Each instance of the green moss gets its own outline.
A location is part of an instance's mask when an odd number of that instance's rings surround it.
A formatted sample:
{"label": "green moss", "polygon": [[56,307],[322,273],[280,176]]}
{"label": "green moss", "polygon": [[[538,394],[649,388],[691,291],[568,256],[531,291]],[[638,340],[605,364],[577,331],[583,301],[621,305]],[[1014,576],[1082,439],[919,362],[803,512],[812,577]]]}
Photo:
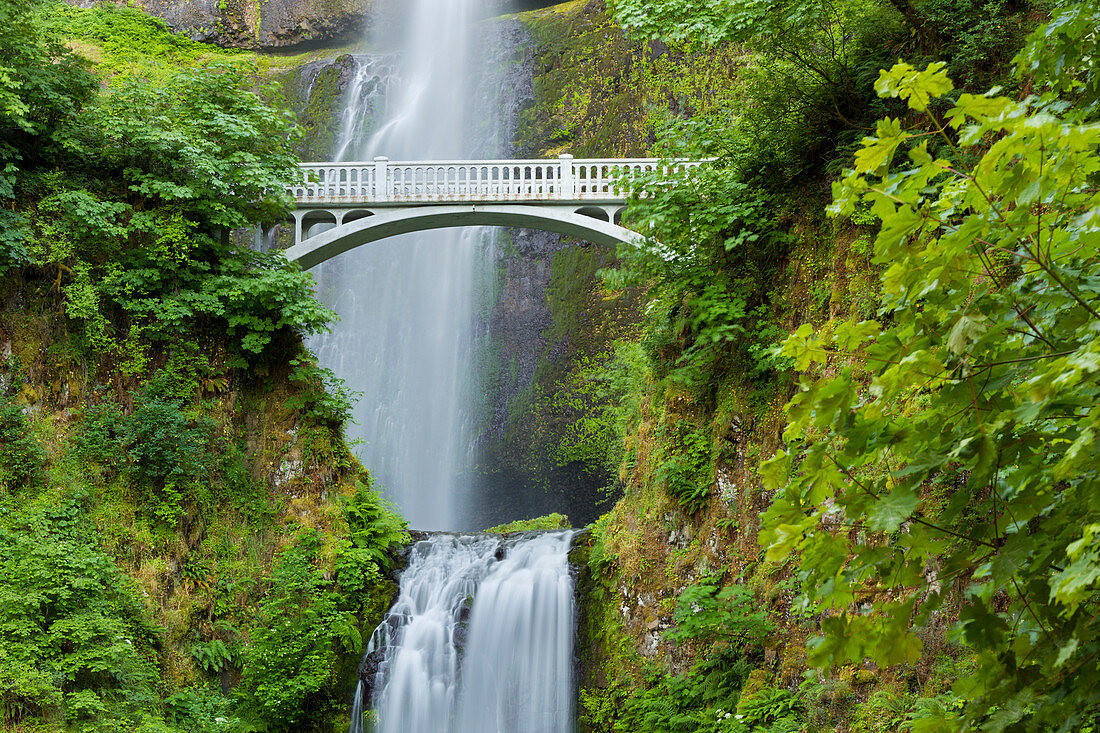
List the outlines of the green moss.
{"label": "green moss", "polygon": [[568,517],[557,513],[553,513],[536,518],[524,520],[519,520],[489,528],[485,532],[502,534],[523,531],[568,529],[571,527]]}
{"label": "green moss", "polygon": [[620,713],[623,700],[630,690],[642,684],[644,660],[634,647],[633,638],[624,626],[619,604],[621,579],[615,570],[615,559],[606,545],[607,517],[598,520],[590,533],[581,539],[570,556],[571,561],[582,570],[577,576],[578,610],[578,642],[579,676],[577,682],[579,707],[577,720],[582,731],[610,731],[613,722]]}
{"label": "green moss", "polygon": [[195,41],[186,36],[173,34],[162,20],[149,15],[137,8],[107,3],[84,9],[58,2],[43,20],[62,36],[90,45],[98,50],[97,59],[99,69],[111,73],[138,73],[148,76],[157,76],[173,72],[181,66],[191,66],[205,61],[218,60],[228,63],[246,62],[254,55],[225,50]]}
{"label": "green moss", "polygon": [[650,153],[660,119],[667,114],[684,115],[712,106],[729,89],[731,77],[743,61],[734,49],[704,52],[629,39],[610,17],[603,3],[578,1],[516,15],[535,39],[535,103],[521,114],[516,144],[525,155],[553,155],[566,151],[578,156],[604,157],[608,156],[635,157]]}

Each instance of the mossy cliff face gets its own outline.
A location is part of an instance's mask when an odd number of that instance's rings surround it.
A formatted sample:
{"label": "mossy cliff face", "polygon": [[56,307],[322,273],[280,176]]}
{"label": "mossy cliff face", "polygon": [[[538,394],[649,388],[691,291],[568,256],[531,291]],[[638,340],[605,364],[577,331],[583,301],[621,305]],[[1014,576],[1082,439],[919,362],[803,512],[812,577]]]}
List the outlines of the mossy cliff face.
{"label": "mossy cliff face", "polygon": [[[335,41],[359,36],[371,25],[379,0],[138,0],[134,3],[151,14],[164,19],[173,31],[201,41],[208,41],[226,47],[257,50],[324,45]],[[66,0],[75,5],[91,8],[99,0]]]}
{"label": "mossy cliff face", "polygon": [[522,114],[516,145],[523,154],[542,156],[570,153],[577,157],[637,157],[651,154],[659,121],[670,116],[685,116],[708,107],[744,59],[734,49],[704,53],[655,41],[632,40],[613,21],[603,0],[577,0],[517,15],[534,41],[534,104]]}
{"label": "mossy cliff face", "polygon": [[330,159],[340,127],[345,92],[355,73],[355,61],[350,55],[344,54],[333,60],[312,61],[282,76],[283,88],[290,107],[295,113],[304,133],[301,145],[301,158],[306,161],[321,161]]}
{"label": "mossy cliff face", "polygon": [[[306,546],[316,586],[299,600],[301,614],[327,592],[347,551],[351,529],[345,507],[371,480],[345,443],[339,424],[311,415],[320,388],[296,374],[290,360],[302,354],[300,339],[283,333],[269,359],[247,367],[233,361],[215,335],[188,347],[150,348],[146,367],[136,370],[117,354],[90,355],[77,347],[79,325],[65,316],[62,297],[31,272],[24,277],[6,277],[0,296],[0,405],[19,407],[27,434],[40,451],[43,470],[35,484],[21,489],[15,504],[8,473],[3,475],[0,508],[8,519],[16,512],[56,512],[51,507],[78,507],[80,537],[119,570],[126,582],[119,592],[133,594],[156,639],[155,667],[159,688],[189,704],[196,692],[216,682],[227,700],[255,655],[248,651],[271,620],[272,599],[288,591],[280,572]],[[339,712],[349,707],[359,655],[351,641],[333,655],[331,675],[308,699],[317,716],[303,730],[328,732]],[[349,634],[367,637],[397,594],[391,577],[363,577],[362,606],[346,612]],[[144,462],[152,457],[169,465],[168,478],[150,477]],[[22,715],[53,715],[30,704]],[[161,714],[162,702],[148,701],[150,715]],[[204,466],[194,478],[185,474],[196,462]],[[71,715],[76,703],[65,698]],[[201,443],[189,452],[189,440]]]}
{"label": "mossy cliff face", "polygon": [[[668,384],[639,382],[622,466],[623,496],[585,539],[589,574],[582,589],[580,716],[583,731],[613,731],[625,708],[646,709],[647,704],[682,704],[685,687],[676,693],[673,675],[692,675],[693,682],[742,675],[736,714],[759,694],[797,693],[800,717],[814,730],[887,731],[886,708],[908,696],[933,697],[947,692],[951,682],[969,664],[938,632],[922,637],[925,653],[917,664],[886,669],[857,665],[807,677],[807,641],[821,619],[803,616],[792,604],[799,585],[784,563],[763,563],[757,539],[761,515],[774,497],[762,488],[757,469],[780,447],[786,419],[783,408],[795,389],[789,375],[762,380],[734,374],[717,386],[711,399]],[[870,316],[878,306],[871,285],[876,271],[870,261],[870,240],[858,227],[824,220],[822,193],[808,189],[791,211],[792,246],[774,286],[775,321],[790,332],[805,322],[821,323],[832,317]],[[676,613],[686,591],[701,584],[744,590],[752,613],[763,614],[753,623],[759,639],[731,643],[724,637],[678,638]],[[688,508],[677,493],[686,480],[703,492]]]}

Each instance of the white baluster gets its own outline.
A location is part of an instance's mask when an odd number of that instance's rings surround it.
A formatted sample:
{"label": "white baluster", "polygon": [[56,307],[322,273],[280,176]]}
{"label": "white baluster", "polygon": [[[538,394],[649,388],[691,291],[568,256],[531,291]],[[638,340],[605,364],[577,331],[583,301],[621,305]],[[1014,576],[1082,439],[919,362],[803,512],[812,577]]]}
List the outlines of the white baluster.
{"label": "white baluster", "polygon": [[389,192],[388,167],[388,158],[384,156],[374,157],[374,199],[378,201],[388,201],[390,197]]}

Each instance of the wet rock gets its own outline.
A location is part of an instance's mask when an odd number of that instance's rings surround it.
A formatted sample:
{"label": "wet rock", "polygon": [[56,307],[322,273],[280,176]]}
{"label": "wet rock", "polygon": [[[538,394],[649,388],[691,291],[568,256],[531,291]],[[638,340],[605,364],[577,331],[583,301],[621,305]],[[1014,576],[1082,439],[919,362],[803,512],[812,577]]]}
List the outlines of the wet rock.
{"label": "wet rock", "polygon": [[374,688],[376,682],[378,669],[384,658],[384,650],[378,649],[365,656],[362,661],[359,668],[359,677],[363,684],[363,702],[365,707],[369,707],[373,705],[373,700],[375,691]]}

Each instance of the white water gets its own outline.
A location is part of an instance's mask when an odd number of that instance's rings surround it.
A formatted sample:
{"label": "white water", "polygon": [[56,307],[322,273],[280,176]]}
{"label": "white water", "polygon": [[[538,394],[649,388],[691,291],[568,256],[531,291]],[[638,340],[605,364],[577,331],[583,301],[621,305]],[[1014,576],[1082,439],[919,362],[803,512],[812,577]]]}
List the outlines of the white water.
{"label": "white water", "polygon": [[[376,733],[567,733],[572,730],[572,653],[574,598],[567,557],[573,532],[538,533],[507,541],[490,535],[435,534],[413,546],[408,568],[401,574],[399,598],[373,636],[364,662],[373,659],[379,664],[369,680],[375,693]],[[349,733],[362,733],[364,683],[359,684]]]}
{"label": "white water", "polygon": [[[364,717],[377,716],[370,729],[378,733],[569,733],[573,730],[572,681],[574,598],[567,557],[573,532],[535,534],[506,540],[494,535],[435,534],[415,545],[399,583],[399,598],[370,640],[352,710],[351,733],[364,733]],[[318,269],[319,296],[342,316],[333,334],[310,341],[320,360],[364,395],[354,412],[358,426],[348,436],[363,439],[362,460],[413,526],[420,529],[457,529],[476,523],[480,512],[471,489],[477,399],[484,399],[476,365],[478,309],[488,301],[495,272],[490,233],[466,229],[406,236],[349,252]],[[513,108],[497,74],[504,64],[475,22],[476,0],[386,0],[401,5],[404,28],[397,53],[355,57],[356,75],[350,86],[335,157],[341,160],[501,157]]]}
{"label": "white water", "polygon": [[[363,395],[353,413],[348,437],[362,442],[357,452],[389,498],[394,501],[413,527],[430,530],[473,528],[471,471],[475,456],[476,395],[481,394],[476,363],[476,311],[492,285],[492,240],[483,229],[455,229],[399,237],[346,253],[315,270],[319,297],[342,317],[332,333],[311,339],[309,346],[323,363]],[[335,158],[339,160],[369,160],[382,155],[394,160],[466,158],[498,153],[500,135],[492,119],[470,119],[478,79],[472,64],[478,0],[387,0],[398,5],[383,17],[399,17],[403,29],[380,29],[375,46],[401,38],[396,55],[357,57],[357,74],[350,87]]]}

